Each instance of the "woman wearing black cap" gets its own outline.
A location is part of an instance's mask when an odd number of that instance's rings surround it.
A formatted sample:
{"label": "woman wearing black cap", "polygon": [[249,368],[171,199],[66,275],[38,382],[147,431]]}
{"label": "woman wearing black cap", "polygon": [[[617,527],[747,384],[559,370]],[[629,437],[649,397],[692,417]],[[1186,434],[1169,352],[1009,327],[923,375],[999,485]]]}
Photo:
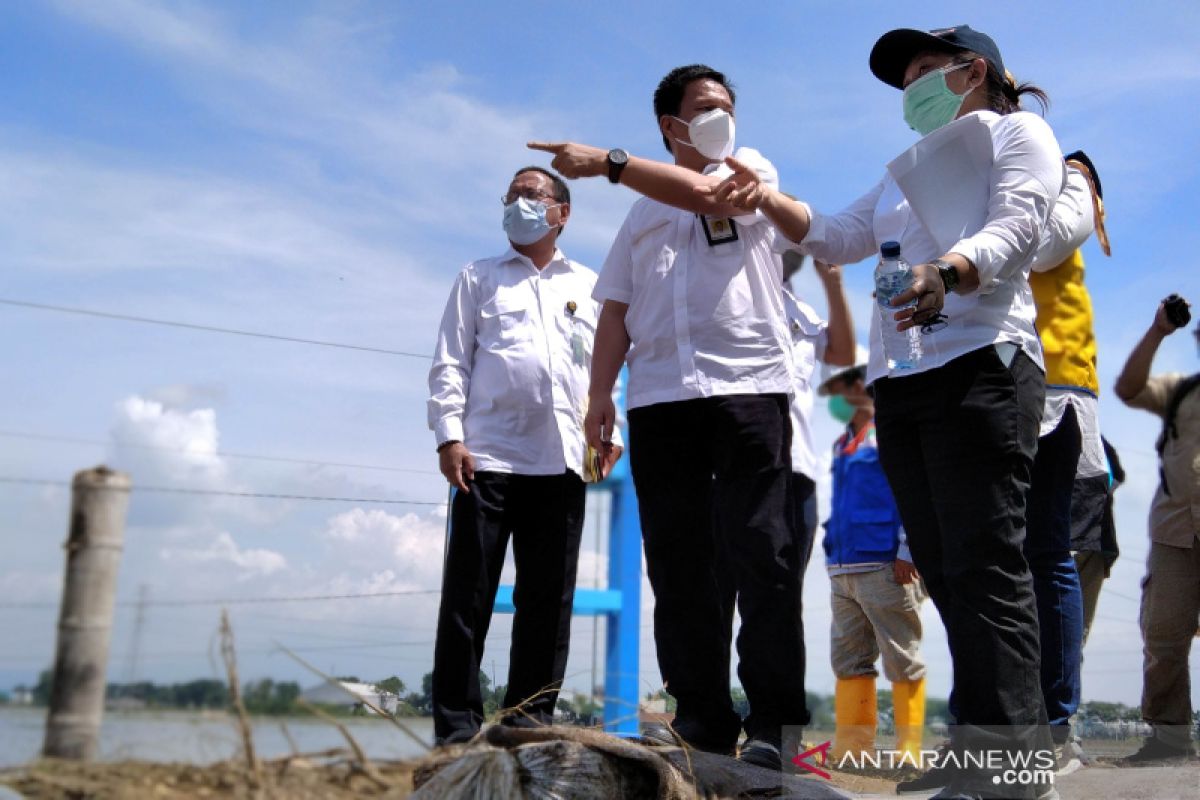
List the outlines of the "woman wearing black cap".
{"label": "woman wearing black cap", "polygon": [[[873,319],[869,374],[876,395],[879,453],[898,503],[916,565],[943,619],[954,664],[954,689],[959,727],[952,738],[955,749],[1027,748],[1046,719],[1039,683],[1038,621],[1030,573],[1022,553],[1028,490],[1045,390],[1041,348],[1034,325],[1036,311],[1027,276],[1064,178],[1061,150],[1042,117],[1020,110],[1020,97],[1030,94],[1046,105],[1040,89],[1007,81],[1001,54],[991,38],[964,25],[935,31],[893,30],[877,40],[870,57],[871,71],[882,81],[903,91],[904,120],[925,138],[890,164],[881,182],[842,212],[826,216],[758,182],[754,174],[731,163],[736,173],[711,191],[719,200],[762,211],[797,248],[832,263],[853,263],[873,255],[884,241],[896,241],[913,267],[912,287],[892,301],[898,307],[915,300],[917,305],[886,315],[901,330],[921,326],[924,355],[914,368],[890,370],[882,352],[879,313]],[[990,775],[966,770],[953,776],[946,797],[1033,795],[1034,788],[994,784]]]}

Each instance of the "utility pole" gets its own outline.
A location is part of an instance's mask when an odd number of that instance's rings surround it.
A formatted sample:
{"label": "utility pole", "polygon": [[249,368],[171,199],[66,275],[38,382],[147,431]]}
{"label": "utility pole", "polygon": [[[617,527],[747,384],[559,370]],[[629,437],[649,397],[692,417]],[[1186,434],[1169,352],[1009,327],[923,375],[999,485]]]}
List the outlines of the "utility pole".
{"label": "utility pole", "polygon": [[76,473],[72,485],[72,502],[65,572],[50,703],[42,755],[88,761],[96,756],[105,697],[107,665],[121,551],[131,483],[129,476],[101,466]]}
{"label": "utility pole", "polygon": [[127,689],[131,689],[138,676],[138,664],[145,617],[145,610],[148,598],[149,586],[144,583],[140,585],[139,590],[134,626],[130,643],[130,649],[127,658],[125,681]]}

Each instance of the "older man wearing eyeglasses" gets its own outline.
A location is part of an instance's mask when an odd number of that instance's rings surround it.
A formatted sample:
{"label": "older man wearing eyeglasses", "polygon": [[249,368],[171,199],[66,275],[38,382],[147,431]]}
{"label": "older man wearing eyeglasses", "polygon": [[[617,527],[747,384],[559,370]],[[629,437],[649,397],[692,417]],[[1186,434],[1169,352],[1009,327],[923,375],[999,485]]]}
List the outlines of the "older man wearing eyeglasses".
{"label": "older man wearing eyeglasses", "polygon": [[550,724],[567,662],[570,623],[585,502],[585,480],[605,476],[622,452],[619,436],[599,453],[588,454],[582,430],[599,305],[591,297],[597,274],[565,256],[557,244],[571,211],[569,188],[556,174],[536,166],[518,170],[503,197],[503,226],[510,245],[502,255],[470,262],[457,276],[443,317],[429,379],[428,423],[435,433],[441,472],[455,489],[435,647],[432,693],[436,743],[466,742],[478,733],[484,718],[478,671],[510,535],[517,569],[509,674],[504,706],[513,710],[500,722],[517,726]]}

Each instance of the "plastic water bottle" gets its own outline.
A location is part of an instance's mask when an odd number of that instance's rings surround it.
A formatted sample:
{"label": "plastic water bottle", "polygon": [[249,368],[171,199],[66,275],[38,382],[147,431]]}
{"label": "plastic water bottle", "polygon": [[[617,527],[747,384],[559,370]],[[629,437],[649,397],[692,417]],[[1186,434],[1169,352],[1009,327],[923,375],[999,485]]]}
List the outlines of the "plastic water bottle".
{"label": "plastic water bottle", "polygon": [[889,370],[904,370],[916,367],[922,358],[923,352],[919,328],[913,327],[903,331],[896,331],[897,322],[893,315],[903,308],[910,308],[916,305],[915,300],[903,306],[895,307],[891,305],[892,298],[908,289],[913,281],[911,266],[902,258],[899,242],[889,241],[883,243],[880,249],[880,259],[875,271],[875,285],[884,353]]}

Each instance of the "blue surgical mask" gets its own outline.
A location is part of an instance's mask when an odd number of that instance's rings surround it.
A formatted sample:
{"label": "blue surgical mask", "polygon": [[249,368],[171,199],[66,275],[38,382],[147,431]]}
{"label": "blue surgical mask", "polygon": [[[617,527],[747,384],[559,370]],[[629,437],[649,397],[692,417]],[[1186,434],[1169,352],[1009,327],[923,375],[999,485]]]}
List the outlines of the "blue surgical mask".
{"label": "blue surgical mask", "polygon": [[510,241],[519,245],[530,245],[540,240],[555,227],[550,225],[546,218],[550,205],[520,196],[516,201],[505,206],[503,214],[503,227]]}
{"label": "blue surgical mask", "polygon": [[828,408],[831,415],[836,419],[844,424],[848,424],[853,417],[856,411],[855,407],[849,403],[843,395],[838,394],[830,397],[828,403]]}
{"label": "blue surgical mask", "polygon": [[924,136],[947,124],[955,119],[969,91],[960,96],[949,88],[946,81],[946,74],[970,66],[969,62],[940,69],[930,72],[908,85],[903,91],[903,112],[906,123],[915,131]]}

